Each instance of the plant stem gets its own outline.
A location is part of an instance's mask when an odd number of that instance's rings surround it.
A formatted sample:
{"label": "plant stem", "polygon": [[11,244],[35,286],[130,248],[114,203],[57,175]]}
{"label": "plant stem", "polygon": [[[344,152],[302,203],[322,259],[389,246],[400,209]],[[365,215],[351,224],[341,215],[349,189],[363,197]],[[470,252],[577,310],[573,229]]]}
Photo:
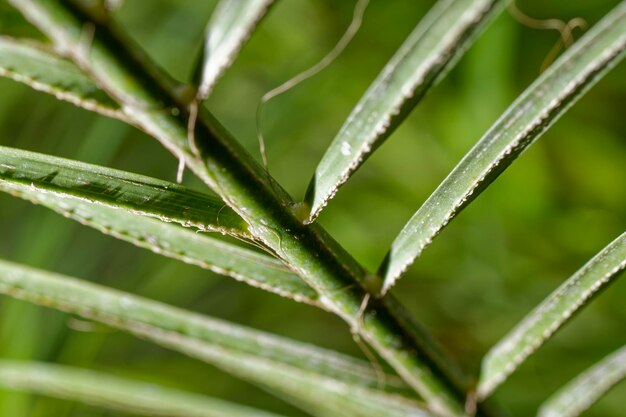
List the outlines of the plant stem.
{"label": "plant stem", "polygon": [[117,101],[135,126],[153,136],[176,156],[248,222],[251,233],[272,250],[321,295],[319,300],[348,323],[352,330],[369,343],[427,402],[432,412],[440,416],[464,416],[465,393],[449,369],[449,362],[443,363],[433,352],[427,337],[423,333],[408,330],[386,300],[371,300],[361,315],[361,305],[370,292],[365,289],[374,279],[335,241],[318,224],[306,225],[293,213],[294,201],[209,113],[199,116],[192,139],[188,138],[187,125],[189,114],[187,101],[173,93],[173,83],[157,71],[154,66],[136,52],[136,46],[118,36],[105,23],[93,21],[68,0],[9,0],[12,4],[54,41],[58,49],[69,56]]}

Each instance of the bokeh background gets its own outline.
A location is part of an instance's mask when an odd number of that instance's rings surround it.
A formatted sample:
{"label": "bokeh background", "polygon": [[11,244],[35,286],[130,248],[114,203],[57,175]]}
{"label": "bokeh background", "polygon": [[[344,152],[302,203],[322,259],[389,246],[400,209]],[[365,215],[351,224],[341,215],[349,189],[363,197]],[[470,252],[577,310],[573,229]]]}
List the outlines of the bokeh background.
{"label": "bokeh background", "polygon": [[[626,63],[620,64],[600,82],[440,235],[393,290],[418,320],[432,332],[469,373],[476,375],[481,356],[531,309],[605,245],[626,229]],[[507,106],[538,76],[541,64],[559,37],[558,32],[526,28],[506,13],[500,16],[458,64],[330,203],[319,220],[362,264],[374,270],[404,223]],[[0,257],[79,277],[245,325],[361,356],[344,323],[330,315],[194,267],[170,260],[91,230],[43,208],[0,194]],[[297,198],[301,199],[314,169],[327,146],[365,89],[433,3],[425,0],[372,0],[358,35],[340,57],[326,70],[266,105],[262,121],[271,173]],[[306,415],[264,392],[200,362],[101,326],[90,326],[64,314],[2,297],[0,301],[0,357],[38,360],[87,367],[214,396],[294,416]],[[258,155],[254,114],[261,95],[319,60],[338,40],[351,18],[353,1],[285,0],[278,3],[221,82],[207,105],[253,154]],[[178,162],[147,135],[122,124],[84,111],[2,78],[0,82],[0,144],[86,161],[174,181]],[[574,376],[626,342],[626,282],[617,282],[535,355],[495,393],[494,399],[516,416],[532,415],[541,401]],[[204,28],[216,1],[168,0],[127,0],[114,17],[148,53],[178,80],[188,82],[197,58]],[[0,391],[0,415],[10,417],[88,417],[121,415],[72,402]],[[533,17],[569,19],[580,16],[592,25],[617,4],[617,0],[520,0],[517,7]],[[601,400],[586,416],[625,416],[626,383]],[[2,22],[1,32],[25,36],[39,36],[22,25],[16,17]],[[203,190],[203,186],[188,174],[184,184]]]}

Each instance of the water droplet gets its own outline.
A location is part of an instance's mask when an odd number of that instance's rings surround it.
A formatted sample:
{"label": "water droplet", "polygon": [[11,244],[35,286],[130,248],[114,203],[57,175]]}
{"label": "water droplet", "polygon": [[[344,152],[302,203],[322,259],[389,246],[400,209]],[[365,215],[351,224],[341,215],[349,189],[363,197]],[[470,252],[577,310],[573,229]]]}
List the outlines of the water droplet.
{"label": "water droplet", "polygon": [[346,156],[350,156],[352,151],[351,145],[347,141],[343,141],[341,145],[341,151],[342,155]]}

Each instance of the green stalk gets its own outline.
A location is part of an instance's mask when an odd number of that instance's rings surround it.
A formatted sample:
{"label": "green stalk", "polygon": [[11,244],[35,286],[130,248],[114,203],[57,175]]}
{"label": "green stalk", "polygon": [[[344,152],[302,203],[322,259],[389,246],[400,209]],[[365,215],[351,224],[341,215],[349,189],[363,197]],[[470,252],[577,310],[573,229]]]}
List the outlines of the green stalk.
{"label": "green stalk", "polygon": [[161,75],[126,41],[122,41],[104,24],[92,21],[68,0],[9,0],[12,4],[54,41],[58,49],[65,53],[87,72],[118,102],[132,123],[158,140],[211,188],[248,223],[250,232],[274,251],[317,292],[326,307],[340,316],[387,361],[427,402],[432,411],[441,416],[464,416],[464,393],[443,364],[431,356],[427,342],[405,328],[383,300],[372,300],[362,313],[361,306],[370,293],[378,293],[379,288],[364,288],[375,280],[318,225],[304,226],[292,200],[223,127],[209,115],[199,118],[194,130],[195,138],[188,139],[187,124],[189,117],[186,102],[171,91],[171,82]]}

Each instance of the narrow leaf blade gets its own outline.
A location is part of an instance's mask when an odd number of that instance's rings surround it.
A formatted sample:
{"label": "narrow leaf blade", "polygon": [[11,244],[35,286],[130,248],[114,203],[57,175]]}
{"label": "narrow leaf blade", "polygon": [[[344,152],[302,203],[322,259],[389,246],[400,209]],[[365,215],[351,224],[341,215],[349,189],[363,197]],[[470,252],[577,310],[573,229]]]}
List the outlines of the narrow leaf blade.
{"label": "narrow leaf blade", "polygon": [[0,75],[27,85],[33,89],[54,95],[58,99],[67,101],[79,107],[111,117],[127,121],[126,117],[115,102],[77,67],[73,63],[58,56],[46,45],[38,42],[18,40],[5,36],[0,36]]}
{"label": "narrow leaf blade", "polygon": [[311,208],[309,221],[313,221],[337,191],[372,153],[395,129],[421,100],[427,92],[463,54],[476,37],[503,8],[505,1],[497,0],[440,0],[414,30],[371,85],[352,112],[327,150],[317,168],[308,190],[306,200]]}
{"label": "narrow leaf blade", "polygon": [[245,238],[249,236],[246,223],[217,197],[198,193],[178,185],[143,176],[93,165],[0,146],[0,190],[44,206],[105,233],[166,256],[185,261],[295,300],[319,306],[317,293],[279,261],[244,248],[215,239],[196,231],[215,231]]}
{"label": "narrow leaf blade", "polygon": [[626,232],[613,241],[564,283],[528,315],[486,355],[483,361],[477,391],[479,398],[486,398],[529,356],[548,340],[552,335],[566,323],[600,291],[613,282],[626,267]]}
{"label": "narrow leaf blade", "polygon": [[376,372],[367,364],[343,355],[186,311],[125,293],[64,276],[0,260],[0,293],[81,316],[131,333],[142,338],[207,362],[239,377],[286,395],[315,414],[349,416],[353,415],[368,416],[388,415],[395,416],[426,416],[420,404],[393,391],[402,390],[404,386],[397,377],[387,376],[384,381],[391,393],[377,388],[379,383]]}
{"label": "narrow leaf blade", "polygon": [[384,279],[383,292],[387,291],[440,231],[466,206],[567,110],[611,68],[623,58],[626,47],[626,2],[622,2],[567,51],[522,94],[466,155],[406,224],[395,240],[378,272]]}
{"label": "narrow leaf blade", "polygon": [[626,347],[622,347],[571,381],[546,401],[539,410],[538,417],[577,417],[596,402],[612,388],[626,378]]}
{"label": "narrow leaf blade", "polygon": [[247,40],[268,11],[274,0],[251,0],[247,1],[235,0],[221,0],[216,7],[206,30],[201,76],[198,94],[199,100],[206,100],[211,93],[218,80],[232,63]]}
{"label": "narrow leaf blade", "polygon": [[30,392],[99,406],[107,409],[143,415],[155,415],[167,417],[278,417],[278,415],[202,395],[192,393],[84,369],[40,363],[0,360],[0,386],[7,389]]}
{"label": "narrow leaf blade", "polygon": [[236,236],[249,236],[246,223],[217,196],[200,193],[179,185],[145,176],[53,156],[0,146],[0,176],[3,186],[7,188],[13,187],[31,195],[55,194],[61,197],[72,198],[126,211],[203,231],[219,232]]}

